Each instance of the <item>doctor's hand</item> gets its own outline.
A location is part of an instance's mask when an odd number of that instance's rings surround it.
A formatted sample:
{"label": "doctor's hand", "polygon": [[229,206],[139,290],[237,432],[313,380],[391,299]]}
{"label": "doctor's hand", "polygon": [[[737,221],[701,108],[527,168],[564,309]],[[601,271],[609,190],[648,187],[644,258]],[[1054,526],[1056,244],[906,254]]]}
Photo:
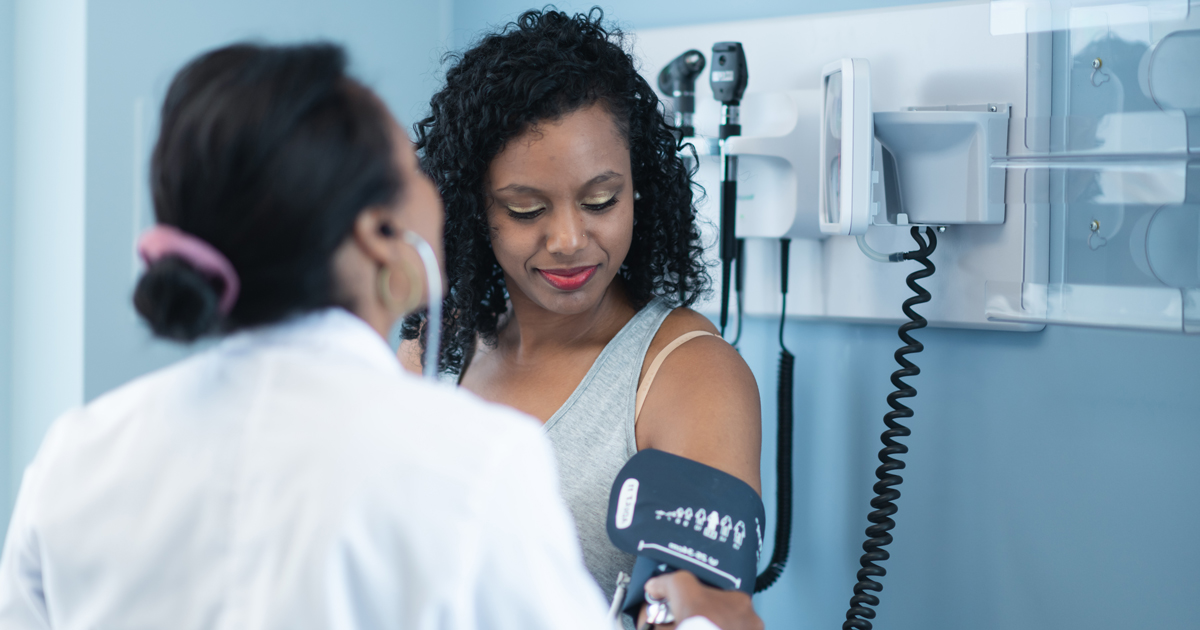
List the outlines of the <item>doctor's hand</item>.
{"label": "doctor's hand", "polygon": [[[645,590],[648,595],[658,599],[666,600],[677,621],[681,622],[692,616],[704,616],[722,630],[764,630],[764,624],[754,611],[750,595],[740,591],[727,591],[703,585],[691,572],[680,570],[653,578],[646,583]],[[639,618],[638,628],[643,626],[645,617],[645,606]],[[667,628],[675,626],[654,626],[658,628]]]}

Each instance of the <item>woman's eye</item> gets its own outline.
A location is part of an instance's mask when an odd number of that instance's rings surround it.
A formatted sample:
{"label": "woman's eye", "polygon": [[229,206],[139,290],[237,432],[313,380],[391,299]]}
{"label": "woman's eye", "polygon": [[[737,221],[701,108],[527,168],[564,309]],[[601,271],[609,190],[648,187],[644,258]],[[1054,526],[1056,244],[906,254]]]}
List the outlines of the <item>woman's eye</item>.
{"label": "woman's eye", "polygon": [[592,211],[600,211],[608,208],[614,205],[618,200],[616,194],[606,197],[597,197],[584,199],[581,204],[586,209]]}
{"label": "woman's eye", "polygon": [[508,205],[506,206],[511,216],[520,219],[530,219],[541,214],[541,211],[545,209],[546,206],[542,204],[531,206],[524,206]]}

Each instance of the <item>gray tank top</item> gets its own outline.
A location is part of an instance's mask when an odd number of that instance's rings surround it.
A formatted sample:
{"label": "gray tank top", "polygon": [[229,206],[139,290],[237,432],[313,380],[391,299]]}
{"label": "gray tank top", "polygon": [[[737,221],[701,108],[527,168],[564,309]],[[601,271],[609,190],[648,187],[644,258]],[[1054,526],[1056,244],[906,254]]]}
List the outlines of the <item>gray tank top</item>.
{"label": "gray tank top", "polygon": [[543,426],[556,452],[562,494],[574,518],[586,566],[610,601],[619,572],[631,573],[635,557],[619,550],[610,541],[605,527],[611,486],[621,468],[637,451],[635,432],[635,401],[641,367],[654,336],[672,309],[664,300],[657,297],[637,313],[608,343],[570,397]]}

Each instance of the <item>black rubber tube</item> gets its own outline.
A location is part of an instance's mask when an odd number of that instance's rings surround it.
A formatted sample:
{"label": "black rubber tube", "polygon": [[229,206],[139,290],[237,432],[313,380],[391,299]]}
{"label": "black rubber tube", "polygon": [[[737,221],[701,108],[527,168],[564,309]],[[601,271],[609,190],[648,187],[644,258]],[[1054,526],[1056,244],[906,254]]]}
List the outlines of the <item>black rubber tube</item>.
{"label": "black rubber tube", "polygon": [[793,442],[793,394],[795,357],[784,345],[789,259],[790,239],[781,239],[781,284],[782,304],[779,328],[779,342],[781,349],[779,361],[777,403],[777,453],[776,522],[773,552],[768,565],[757,577],[755,583],[755,592],[761,592],[775,583],[783,572],[789,554],[792,512]]}
{"label": "black rubber tube", "polygon": [[[719,252],[722,268],[722,276],[719,326],[722,336],[724,336],[728,318],[731,287],[731,272],[736,259],[737,244],[736,231],[736,206],[737,184],[736,180],[723,180],[721,187],[720,200],[721,208],[720,219]],[[735,159],[726,157],[727,160]]]}

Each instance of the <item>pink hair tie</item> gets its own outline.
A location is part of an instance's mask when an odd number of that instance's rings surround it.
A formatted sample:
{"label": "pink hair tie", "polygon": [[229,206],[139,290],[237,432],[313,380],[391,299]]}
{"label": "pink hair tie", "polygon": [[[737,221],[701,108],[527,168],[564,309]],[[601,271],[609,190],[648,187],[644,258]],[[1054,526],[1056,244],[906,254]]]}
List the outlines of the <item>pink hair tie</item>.
{"label": "pink hair tie", "polygon": [[143,233],[138,242],[138,253],[148,266],[167,256],[177,256],[190,264],[204,275],[220,279],[223,283],[224,287],[219,299],[218,309],[222,316],[228,315],[236,302],[240,288],[240,280],[231,262],[213,246],[205,241],[171,226],[159,224]]}

